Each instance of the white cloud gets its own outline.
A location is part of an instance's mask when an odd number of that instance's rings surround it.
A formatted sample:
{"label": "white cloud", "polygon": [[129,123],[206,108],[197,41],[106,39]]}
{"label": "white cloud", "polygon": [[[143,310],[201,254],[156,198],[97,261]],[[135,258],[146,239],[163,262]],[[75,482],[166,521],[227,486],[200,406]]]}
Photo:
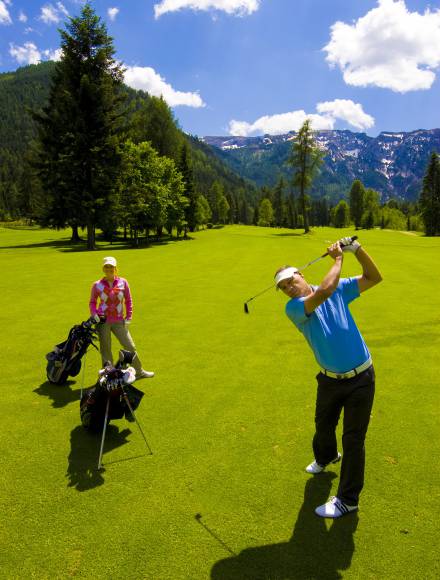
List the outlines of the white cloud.
{"label": "white cloud", "polygon": [[335,101],[318,103],[317,108],[318,113],[323,114],[331,118],[342,120],[354,127],[360,130],[370,128],[374,125],[374,118],[370,115],[364,112],[361,104],[345,99],[335,99]]}
{"label": "white cloud", "polygon": [[115,20],[117,15],[119,12],[119,8],[115,7],[114,7],[107,9],[107,13],[111,21],[113,21]]}
{"label": "white cloud", "polygon": [[57,2],[57,7],[59,11],[60,12],[66,16],[69,16],[69,13],[65,6],[60,2]]}
{"label": "white cloud", "polygon": [[25,13],[21,10],[20,9],[18,20],[23,23],[27,22],[28,19]]}
{"label": "white cloud", "polygon": [[22,46],[17,46],[13,43],[10,43],[9,53],[18,63],[23,65],[28,64],[37,64],[41,59],[41,54],[36,45],[32,42],[27,42]]}
{"label": "white cloud", "polygon": [[48,49],[41,51],[38,48],[33,42],[27,42],[22,46],[18,46],[13,43],[10,43],[9,53],[20,65],[37,64],[43,59],[60,60],[63,51],[59,48],[54,50]]}
{"label": "white cloud", "polygon": [[155,18],[158,18],[162,15],[168,12],[173,12],[184,9],[188,9],[196,11],[202,11],[217,10],[226,12],[228,14],[240,16],[249,15],[258,10],[259,6],[261,0],[163,0],[158,4],[154,5]]}
{"label": "white cloud", "polygon": [[53,4],[47,4],[41,7],[40,19],[47,24],[55,24],[59,23],[63,16],[68,16],[69,14],[66,8],[61,2],[57,2],[56,8]]}
{"label": "white cloud", "polygon": [[236,136],[247,136],[263,134],[269,134],[273,135],[282,134],[292,131],[297,131],[303,124],[306,119],[310,120],[314,130],[318,130],[333,129],[338,119],[346,122],[357,129],[371,128],[374,124],[374,118],[364,112],[361,105],[349,100],[337,99],[331,102],[318,103],[317,108],[318,114],[308,114],[303,110],[299,110],[286,113],[260,117],[254,123],[250,123],[243,121],[232,120],[229,124],[229,134]]}
{"label": "white cloud", "polygon": [[312,119],[314,129],[331,129],[333,125],[330,119],[324,116],[312,115],[307,115],[303,109],[291,112],[269,116],[267,115],[259,118],[254,123],[250,123],[243,121],[232,120],[229,124],[229,134],[236,136],[247,136],[261,134],[269,134],[273,135],[286,133],[290,131],[299,129],[307,118]]}
{"label": "white cloud", "polygon": [[327,54],[326,59],[331,66],[338,66],[342,71],[344,80],[347,84],[357,86],[376,86],[403,93],[413,90],[430,89],[435,79],[435,69],[440,66],[440,10],[431,11],[427,9],[423,14],[408,11],[403,0],[378,0],[378,6],[370,11],[351,25],[338,21],[331,28],[331,40],[323,49]]}
{"label": "white cloud", "polygon": [[164,100],[172,107],[179,106],[186,106],[198,108],[206,106],[205,105],[199,94],[194,92],[183,92],[174,90],[163,78],[150,67],[140,67],[136,66],[132,67],[128,66],[125,72],[125,83],[131,87],[139,90],[140,89],[146,91],[150,94],[157,97],[163,96]]}
{"label": "white cloud", "polygon": [[5,2],[1,0],[0,1],[0,24],[11,24],[12,22],[10,15]]}
{"label": "white cloud", "polygon": [[57,48],[59,49],[47,49],[42,51],[42,54],[46,59],[56,61],[62,60],[61,59],[63,52],[61,48]]}

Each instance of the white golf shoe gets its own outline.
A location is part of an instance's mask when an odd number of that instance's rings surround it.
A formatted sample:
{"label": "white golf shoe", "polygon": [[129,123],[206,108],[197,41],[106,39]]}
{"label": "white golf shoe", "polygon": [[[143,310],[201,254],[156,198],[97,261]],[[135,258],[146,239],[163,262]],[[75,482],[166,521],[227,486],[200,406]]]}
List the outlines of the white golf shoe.
{"label": "white golf shoe", "polygon": [[354,511],[358,510],[358,505],[354,506],[348,505],[343,502],[337,497],[331,497],[328,502],[316,508],[315,512],[318,516],[326,518],[331,518],[333,519],[341,517],[350,513]]}
{"label": "white golf shoe", "polygon": [[154,377],[155,373],[151,371],[142,370],[141,372],[136,375],[136,377],[137,379],[152,378]]}
{"label": "white golf shoe", "polygon": [[[316,460],[309,465],[305,469],[307,473],[316,474],[321,473],[326,467],[326,465],[322,465],[316,462]],[[339,462],[341,459],[341,455],[342,454],[338,453],[336,458],[330,462],[330,464],[334,464]]]}

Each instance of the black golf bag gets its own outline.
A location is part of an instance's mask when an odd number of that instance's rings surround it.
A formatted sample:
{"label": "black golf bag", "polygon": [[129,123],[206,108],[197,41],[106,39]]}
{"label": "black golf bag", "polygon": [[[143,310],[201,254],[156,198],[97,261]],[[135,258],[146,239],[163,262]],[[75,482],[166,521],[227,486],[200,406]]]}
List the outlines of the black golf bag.
{"label": "black golf bag", "polygon": [[64,342],[57,344],[53,350],[46,355],[47,362],[46,371],[47,377],[50,382],[59,385],[65,383],[69,376],[77,376],[81,368],[81,360],[90,345],[97,348],[93,341],[97,338],[96,331],[96,325],[103,321],[97,314],[78,325],[73,326],[69,332],[68,337]]}
{"label": "black golf bag", "polygon": [[109,363],[99,372],[100,376],[95,386],[85,392],[80,401],[80,411],[81,421],[84,427],[92,431],[98,431],[103,429],[105,417],[107,411],[107,424],[114,419],[120,419],[124,417],[131,422],[135,420],[131,410],[137,410],[144,393],[132,385],[135,380],[135,370],[129,366],[136,354],[121,349],[118,363],[114,366]]}

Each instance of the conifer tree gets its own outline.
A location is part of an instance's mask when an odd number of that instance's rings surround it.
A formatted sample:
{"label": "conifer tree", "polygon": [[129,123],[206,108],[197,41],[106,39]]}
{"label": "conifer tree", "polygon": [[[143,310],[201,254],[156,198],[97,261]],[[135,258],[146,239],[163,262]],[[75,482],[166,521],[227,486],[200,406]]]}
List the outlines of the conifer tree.
{"label": "conifer tree", "polygon": [[376,225],[380,225],[380,210],[379,206],[380,194],[376,191],[371,188],[365,190],[364,204],[363,207],[363,212],[361,224],[365,229],[372,229]]}
{"label": "conifer tree", "polygon": [[191,154],[189,146],[185,141],[181,148],[179,160],[177,167],[182,175],[184,187],[184,195],[188,202],[185,209],[185,217],[188,228],[190,232],[194,232],[198,224],[197,215],[197,211],[198,207],[197,202],[198,196],[195,189],[193,173],[191,163]]}
{"label": "conifer tree", "polygon": [[351,218],[353,221],[357,230],[361,227],[362,217],[364,213],[365,207],[365,199],[366,195],[364,186],[360,180],[354,180],[349,194],[350,214]]}
{"label": "conifer tree", "polygon": [[39,123],[40,160],[39,171],[44,187],[50,198],[49,220],[55,227],[76,226],[87,226],[87,248],[93,250],[95,246],[95,228],[102,212],[110,211],[114,186],[120,165],[119,142],[118,138],[123,70],[114,58],[114,48],[112,38],[108,36],[105,26],[88,3],[83,6],[79,17],[70,18],[65,30],[60,30],[61,37],[62,59],[57,63],[50,90],[49,103],[35,118]]}
{"label": "conifer tree", "polygon": [[213,223],[219,223],[219,203],[220,199],[224,196],[224,189],[222,183],[219,181],[215,180],[212,185],[208,193],[208,199],[212,212],[212,219]]}
{"label": "conifer tree", "polygon": [[334,227],[339,228],[345,227],[349,225],[350,215],[350,210],[348,205],[345,200],[340,200],[336,207],[332,209],[332,220]]}
{"label": "conifer tree", "polygon": [[309,227],[307,193],[311,186],[314,178],[317,174],[322,163],[324,154],[318,147],[315,141],[310,120],[306,120],[293,141],[289,162],[293,169],[293,178],[292,182],[294,186],[299,189],[299,202],[302,209],[304,231],[307,233],[310,229]]}
{"label": "conifer tree", "polygon": [[426,235],[433,236],[440,233],[440,160],[437,153],[433,151],[423,180],[423,186],[419,200],[419,205],[425,229]]}
{"label": "conifer tree", "polygon": [[178,128],[171,109],[162,97],[158,98],[153,96],[145,95],[143,99],[139,99],[138,105],[138,109],[134,112],[129,133],[132,140],[136,143],[145,141],[149,141],[153,147],[161,156],[166,156],[178,162],[181,152],[183,138]]}
{"label": "conifer tree", "polygon": [[285,192],[286,184],[283,177],[280,178],[274,190],[273,195],[274,222],[276,226],[280,227],[285,225],[286,208],[285,205]]}

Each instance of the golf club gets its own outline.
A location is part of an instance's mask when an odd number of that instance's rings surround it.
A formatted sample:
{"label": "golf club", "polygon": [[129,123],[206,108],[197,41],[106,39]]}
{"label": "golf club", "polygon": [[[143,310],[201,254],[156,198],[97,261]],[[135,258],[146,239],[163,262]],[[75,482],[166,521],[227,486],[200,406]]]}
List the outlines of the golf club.
{"label": "golf club", "polygon": [[139,422],[138,421],[133,409],[130,403],[127,395],[123,389],[123,396],[126,403],[131,413],[131,414],[135,421],[140,431],[146,445],[149,451],[150,455],[154,455],[150,447],[143,431]]}
{"label": "golf club", "polygon": [[[249,299],[244,303],[244,312],[249,315],[248,303],[276,286],[273,282],[270,286],[265,289]],[[299,272],[302,272],[306,268],[329,255],[327,252],[322,255],[311,261],[306,264],[298,269]],[[355,236],[350,237],[350,244],[359,237],[355,235]],[[341,245],[341,248],[346,247],[343,245]]]}
{"label": "golf club", "polygon": [[105,437],[108,419],[109,410],[110,398],[108,397],[107,399],[105,416],[104,421],[103,430],[100,448],[98,463],[98,470],[100,470],[102,465],[102,457]]}

